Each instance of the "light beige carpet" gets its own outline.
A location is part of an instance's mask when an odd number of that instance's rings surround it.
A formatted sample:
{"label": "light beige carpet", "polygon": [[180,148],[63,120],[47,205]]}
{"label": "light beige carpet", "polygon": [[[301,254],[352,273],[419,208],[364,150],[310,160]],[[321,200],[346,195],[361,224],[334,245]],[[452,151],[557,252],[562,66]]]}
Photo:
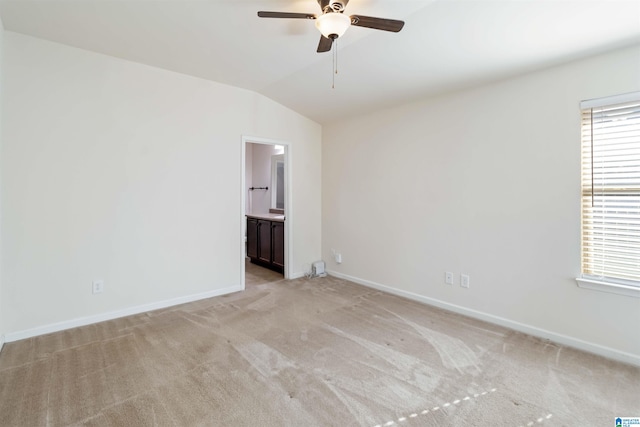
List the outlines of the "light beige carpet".
{"label": "light beige carpet", "polygon": [[640,416],[640,368],[625,365],[370,289],[333,277],[267,283],[250,286],[243,292],[7,344],[0,355],[0,425],[5,426],[371,426],[614,426],[614,416]]}

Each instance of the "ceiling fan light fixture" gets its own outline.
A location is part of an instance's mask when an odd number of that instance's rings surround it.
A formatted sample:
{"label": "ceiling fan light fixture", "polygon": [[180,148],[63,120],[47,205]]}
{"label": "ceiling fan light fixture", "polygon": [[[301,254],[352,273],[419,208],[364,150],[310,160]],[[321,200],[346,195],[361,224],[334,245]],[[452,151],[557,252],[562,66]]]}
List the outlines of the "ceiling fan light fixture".
{"label": "ceiling fan light fixture", "polygon": [[316,18],[315,25],[322,34],[324,36],[332,40],[340,37],[345,33],[347,29],[351,24],[351,19],[349,16],[336,12],[330,12],[321,15]]}

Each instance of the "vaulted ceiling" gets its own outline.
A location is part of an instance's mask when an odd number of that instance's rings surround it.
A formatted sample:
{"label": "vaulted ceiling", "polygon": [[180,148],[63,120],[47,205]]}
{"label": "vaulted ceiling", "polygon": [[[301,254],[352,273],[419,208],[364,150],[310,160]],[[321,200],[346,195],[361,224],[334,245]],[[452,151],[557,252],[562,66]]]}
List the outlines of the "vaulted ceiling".
{"label": "vaulted ceiling", "polygon": [[617,48],[640,43],[640,0],[350,0],[345,13],[405,20],[406,24],[399,34],[352,26],[338,41],[338,73],[332,90],[333,53],[316,54],[319,36],[312,20],[262,19],[255,14],[258,10],[320,13],[317,0],[0,0],[0,15],[5,29],[258,92],[320,123],[325,123],[358,113],[510,76]]}

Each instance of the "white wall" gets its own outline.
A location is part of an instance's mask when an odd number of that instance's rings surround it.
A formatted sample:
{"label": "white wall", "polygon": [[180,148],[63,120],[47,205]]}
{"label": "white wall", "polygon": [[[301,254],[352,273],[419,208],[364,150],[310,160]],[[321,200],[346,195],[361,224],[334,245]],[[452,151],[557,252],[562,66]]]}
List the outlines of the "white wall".
{"label": "white wall", "polygon": [[[331,271],[373,286],[392,288],[396,292],[492,320],[640,364],[640,299],[577,288],[574,278],[580,274],[580,161],[579,100],[640,90],[640,48],[636,47],[470,90],[437,97],[323,127],[323,209],[322,238],[323,254]],[[471,276],[470,290],[459,287],[461,271]],[[445,270],[457,273],[454,287],[444,284]],[[342,251],[343,264],[332,262],[331,249]]]}
{"label": "white wall", "polygon": [[[3,292],[2,269],[1,260],[0,263],[0,350],[1,350],[5,341],[5,310],[2,296]],[[4,93],[3,90],[3,71],[4,67],[3,62],[3,48],[4,30],[2,21],[0,18],[0,94]],[[2,104],[0,101],[0,156],[2,152],[2,125],[3,121],[2,116]],[[1,156],[0,159],[0,218],[2,214],[2,184],[1,177],[2,175],[1,171],[2,167]],[[0,241],[2,240],[2,223],[0,219]],[[2,258],[2,249],[0,244],[0,261]]]}
{"label": "white wall", "polygon": [[268,190],[254,190],[248,192],[248,200],[251,200],[252,213],[257,214],[268,213],[271,206],[271,192],[273,191],[271,183],[271,156],[278,154],[282,154],[282,151],[277,149],[275,145],[263,144],[247,144],[252,147],[251,152],[252,157],[251,164],[252,168],[251,183],[248,187],[268,187]]}
{"label": "white wall", "polygon": [[[2,224],[2,274],[6,329],[14,339],[46,330],[46,325],[121,311],[148,304],[240,288],[243,264],[241,231],[244,220],[241,210],[242,136],[248,135],[290,142],[292,146],[294,231],[292,274],[302,275],[307,265],[320,256],[320,200],[310,195],[320,191],[321,126],[256,93],[5,31],[2,149]],[[105,293],[92,296],[91,280],[105,279]]]}
{"label": "white wall", "polygon": [[251,203],[249,198],[250,194],[248,188],[252,187],[253,175],[253,148],[254,144],[248,143],[246,144],[245,161],[245,195],[246,199],[245,208],[245,213],[251,213]]}

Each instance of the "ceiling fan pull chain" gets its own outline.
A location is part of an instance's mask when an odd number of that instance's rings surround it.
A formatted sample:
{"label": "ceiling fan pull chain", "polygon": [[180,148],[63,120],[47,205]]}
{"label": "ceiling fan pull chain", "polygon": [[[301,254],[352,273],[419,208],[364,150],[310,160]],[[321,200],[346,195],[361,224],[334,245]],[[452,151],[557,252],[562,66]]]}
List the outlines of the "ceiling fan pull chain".
{"label": "ceiling fan pull chain", "polygon": [[338,60],[338,52],[337,39],[334,39],[333,44],[333,63],[332,84],[332,89],[335,89],[335,76],[338,72],[337,66]]}
{"label": "ceiling fan pull chain", "polygon": [[334,41],[335,45],[334,50],[335,48],[335,74],[338,74],[338,39],[337,39]]}
{"label": "ceiling fan pull chain", "polygon": [[334,39],[332,57],[333,61],[332,80],[332,89],[335,89],[335,74],[337,74],[337,70],[336,59],[337,52],[335,40]]}

